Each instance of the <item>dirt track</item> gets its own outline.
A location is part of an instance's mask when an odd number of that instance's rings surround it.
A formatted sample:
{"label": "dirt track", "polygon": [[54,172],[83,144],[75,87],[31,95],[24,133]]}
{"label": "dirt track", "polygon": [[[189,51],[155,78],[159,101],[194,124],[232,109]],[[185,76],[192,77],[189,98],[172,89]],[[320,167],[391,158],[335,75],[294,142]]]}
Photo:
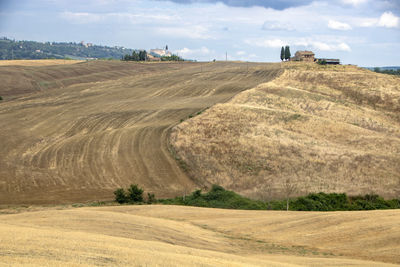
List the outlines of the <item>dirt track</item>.
{"label": "dirt track", "polygon": [[217,103],[226,101],[239,92],[245,90],[272,79],[281,73],[279,65],[233,63],[141,64],[118,62],[92,62],[65,66],[23,67],[0,67],[0,77],[4,77],[0,92],[7,99],[0,103],[0,140],[4,140],[0,148],[0,204],[43,203],[58,203],[113,199],[112,192],[118,187],[136,183],[160,197],[172,196],[194,188],[195,184],[178,166],[167,148],[167,136],[170,128],[189,116]]}

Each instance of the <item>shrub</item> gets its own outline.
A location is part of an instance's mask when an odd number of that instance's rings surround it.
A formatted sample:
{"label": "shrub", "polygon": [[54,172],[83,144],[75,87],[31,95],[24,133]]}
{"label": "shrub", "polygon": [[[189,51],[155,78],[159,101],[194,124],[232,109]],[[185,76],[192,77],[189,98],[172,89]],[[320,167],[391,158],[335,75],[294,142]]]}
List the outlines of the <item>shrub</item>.
{"label": "shrub", "polygon": [[147,202],[148,204],[152,204],[152,203],[156,202],[155,194],[153,193],[147,193]]}
{"label": "shrub", "polygon": [[3,100],[2,96],[0,96],[0,101]]}
{"label": "shrub", "polygon": [[128,201],[133,203],[142,202],[143,202],[143,189],[141,188],[139,188],[137,184],[133,185],[133,183],[128,189]]}
{"label": "shrub", "polygon": [[116,201],[121,204],[126,203],[128,202],[128,198],[123,188],[120,188],[115,191],[114,190],[115,200]]}
{"label": "shrub", "polygon": [[159,200],[160,203],[167,204],[183,205],[203,207],[223,208],[232,209],[253,209],[258,210],[267,208],[263,202],[246,198],[235,193],[235,192],[226,190],[222,187],[218,185],[213,185],[210,191],[207,193],[202,194],[201,190],[194,191],[191,195],[184,198],[182,197],[178,197],[171,199]]}

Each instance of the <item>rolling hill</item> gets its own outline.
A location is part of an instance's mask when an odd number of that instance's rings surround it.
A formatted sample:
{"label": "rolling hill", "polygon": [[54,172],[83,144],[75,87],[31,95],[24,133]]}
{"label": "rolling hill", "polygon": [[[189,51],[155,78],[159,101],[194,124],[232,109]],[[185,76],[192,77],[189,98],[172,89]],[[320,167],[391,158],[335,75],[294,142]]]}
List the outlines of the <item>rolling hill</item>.
{"label": "rolling hill", "polygon": [[176,196],[200,186],[179,167],[168,148],[167,142],[170,129],[182,120],[218,103],[227,101],[237,93],[273,79],[282,72],[279,64],[213,63],[142,63],[107,61],[61,65],[33,66],[0,66],[0,76],[3,83],[0,92],[5,100],[0,103],[0,140],[7,140],[0,148],[0,204],[42,203],[46,204],[113,199],[113,191],[118,187],[125,187],[135,182],[158,197]]}
{"label": "rolling hill", "polygon": [[286,64],[285,72],[274,80],[238,94],[227,103],[217,104],[202,114],[173,128],[171,136],[171,142],[178,156],[186,163],[192,178],[200,184],[209,185],[215,183],[245,195],[260,198],[282,198],[288,196],[302,195],[312,192],[344,192],[349,195],[368,194],[378,194],[388,198],[400,198],[400,104],[400,78],[393,75],[379,74],[352,66],[335,66],[323,67],[313,64],[292,64]]}
{"label": "rolling hill", "polygon": [[16,214],[0,214],[0,259],[1,265],[60,266],[240,266],[394,266],[400,263],[400,231],[398,225],[400,214],[399,210],[359,212],[329,212],[323,213],[311,212],[252,211],[227,210],[171,206],[145,205],[141,206],[127,206],[44,209]]}

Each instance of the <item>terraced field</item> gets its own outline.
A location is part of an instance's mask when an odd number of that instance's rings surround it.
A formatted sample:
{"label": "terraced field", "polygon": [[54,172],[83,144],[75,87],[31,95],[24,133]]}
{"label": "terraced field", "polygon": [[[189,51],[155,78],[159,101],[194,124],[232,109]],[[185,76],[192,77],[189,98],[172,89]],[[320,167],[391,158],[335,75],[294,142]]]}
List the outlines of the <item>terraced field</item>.
{"label": "terraced field", "polygon": [[400,263],[400,230],[398,226],[400,215],[399,210],[348,212],[305,212],[225,210],[189,207],[146,205],[139,206],[126,206],[55,209],[47,209],[17,214],[0,214],[0,265],[59,266],[234,266],[393,266]]}
{"label": "terraced field", "polygon": [[197,187],[196,183],[182,171],[168,149],[167,140],[169,130],[183,119],[217,103],[227,101],[237,93],[272,79],[281,73],[280,65],[235,63],[171,63],[145,64],[105,61],[52,66],[0,66],[1,83],[0,94],[6,99],[0,103],[0,139],[3,143],[0,147],[0,204],[41,203],[58,203],[112,199],[114,189],[136,183],[160,197],[172,196]]}

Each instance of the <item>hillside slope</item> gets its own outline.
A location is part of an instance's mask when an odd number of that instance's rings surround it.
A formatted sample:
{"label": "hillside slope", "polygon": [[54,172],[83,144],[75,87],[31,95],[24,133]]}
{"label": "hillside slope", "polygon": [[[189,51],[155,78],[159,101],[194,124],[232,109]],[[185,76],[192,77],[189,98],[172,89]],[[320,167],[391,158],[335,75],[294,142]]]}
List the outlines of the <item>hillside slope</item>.
{"label": "hillside slope", "polygon": [[60,210],[52,209],[18,214],[0,215],[0,230],[1,234],[0,251],[0,262],[6,265],[65,266],[109,265],[122,266],[394,266],[389,263],[400,263],[400,230],[398,226],[400,212],[395,210],[388,211],[356,212],[331,212],[323,213],[309,212],[255,211],[224,210],[189,207],[146,205],[142,206],[128,206],[66,209]]}
{"label": "hillside slope", "polygon": [[285,197],[293,190],[292,196],[321,191],[328,192],[345,192],[351,195],[374,193],[387,197],[400,197],[400,77],[380,74],[350,66],[319,67],[313,64],[288,64],[284,74],[275,80],[239,94],[227,103],[216,105],[203,114],[175,127],[171,135],[171,142],[178,154],[187,164],[193,177],[196,177],[199,184],[209,184],[216,183],[246,195],[261,198]]}
{"label": "hillside slope", "polygon": [[58,203],[112,199],[114,189],[136,183],[160,197],[175,196],[198,186],[180,169],[168,150],[167,138],[170,128],[189,116],[217,103],[227,101],[237,93],[273,79],[281,73],[280,65],[268,64],[224,63],[151,63],[147,64],[103,61],[68,65],[33,67],[0,67],[0,76],[3,82],[2,93],[6,92],[10,96],[0,103],[0,140],[6,140],[0,147],[0,204],[21,203]]}

